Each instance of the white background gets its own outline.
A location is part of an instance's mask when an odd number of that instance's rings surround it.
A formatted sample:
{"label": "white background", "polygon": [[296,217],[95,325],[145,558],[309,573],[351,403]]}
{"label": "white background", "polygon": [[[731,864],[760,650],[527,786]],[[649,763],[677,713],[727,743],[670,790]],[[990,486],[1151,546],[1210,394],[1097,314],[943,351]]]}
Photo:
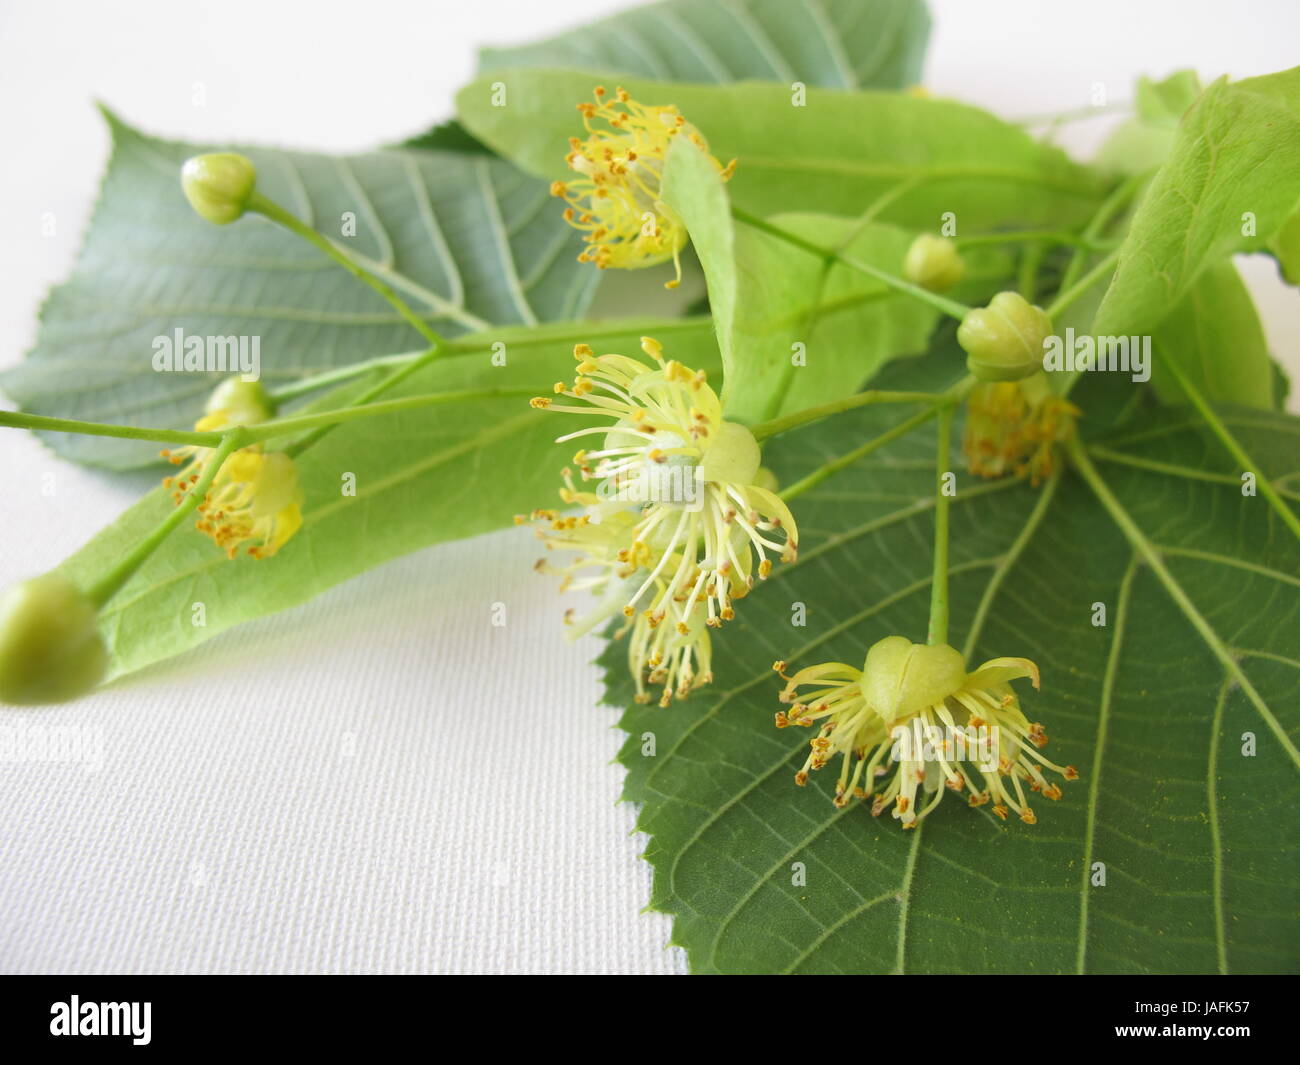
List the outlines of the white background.
{"label": "white background", "polygon": [[[0,764],[0,971],[216,971],[684,972],[665,917],[641,913],[650,883],[631,809],[621,805],[614,711],[600,706],[593,643],[564,644],[553,585],[530,573],[537,543],[520,530],[421,552],[358,578],[304,607],[227,633],[182,659],[142,673],[69,707],[0,713],[0,728],[79,726],[102,740],[102,765]],[[33,341],[35,314],[45,289],[69,273],[109,146],[92,101],[98,97],[146,131],[205,142],[252,141],[345,152],[395,140],[450,114],[453,91],[471,76],[475,45],[519,43],[625,6],[608,0],[273,2],[266,0],[90,2],[0,2],[0,197],[5,227],[0,249],[0,368],[16,362]],[[1193,66],[1205,77],[1259,75],[1300,62],[1300,6],[1286,0],[1212,3],[1093,0],[1087,4],[930,0],[935,24],[924,83],[937,93],[962,97],[1012,117],[1086,106],[1098,81],[1113,99],[1128,99],[1133,77]],[[20,432],[0,431],[0,586],[52,567],[134,499],[132,488],[59,461]],[[1275,353],[1300,374],[1300,302],[1263,258],[1244,262]],[[1073,127],[1065,143],[1089,151],[1110,123],[1098,119]],[[489,626],[489,603],[508,603],[509,626]],[[56,236],[41,233],[45,213],[54,212]],[[195,83],[203,83],[206,106],[194,106]]]}

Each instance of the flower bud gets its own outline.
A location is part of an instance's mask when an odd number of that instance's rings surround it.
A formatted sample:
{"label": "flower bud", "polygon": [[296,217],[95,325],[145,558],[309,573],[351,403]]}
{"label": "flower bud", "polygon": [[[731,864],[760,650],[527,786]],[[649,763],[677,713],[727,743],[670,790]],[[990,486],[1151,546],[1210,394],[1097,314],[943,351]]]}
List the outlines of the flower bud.
{"label": "flower bud", "polygon": [[863,673],[862,690],[868,707],[887,722],[913,715],[925,707],[938,704],[961,687],[966,677],[965,663],[961,654],[950,646],[916,644],[902,636],[890,636],[879,641],[868,650]]}
{"label": "flower bud", "polygon": [[958,342],[968,355],[967,366],[971,374],[983,381],[1012,381],[1024,378],[1042,369],[1043,341],[1053,333],[1052,323],[1044,311],[1031,304],[1016,292],[1005,291],[996,295],[987,307],[972,310],[965,315],[957,332]]}
{"label": "flower bud", "polygon": [[904,259],[903,272],[905,279],[932,292],[944,292],[956,285],[964,276],[965,266],[953,241],[926,233],[918,236],[909,248]]}
{"label": "flower bud", "polygon": [[210,415],[223,414],[222,427],[233,425],[255,425],[273,418],[276,411],[275,402],[259,381],[246,381],[238,377],[233,377],[222,382],[212,393],[205,406],[205,414]]}
{"label": "flower bud", "polygon": [[182,167],[181,181],[184,194],[195,211],[206,220],[215,224],[224,225],[238,220],[245,212],[255,190],[256,172],[254,165],[247,157],[236,153],[211,153],[189,158]]}
{"label": "flower bud", "polygon": [[57,575],[49,574],[22,582],[10,589],[0,602],[0,702],[25,705],[67,701],[88,692],[102,680],[109,658],[97,629],[97,608],[73,583]]}

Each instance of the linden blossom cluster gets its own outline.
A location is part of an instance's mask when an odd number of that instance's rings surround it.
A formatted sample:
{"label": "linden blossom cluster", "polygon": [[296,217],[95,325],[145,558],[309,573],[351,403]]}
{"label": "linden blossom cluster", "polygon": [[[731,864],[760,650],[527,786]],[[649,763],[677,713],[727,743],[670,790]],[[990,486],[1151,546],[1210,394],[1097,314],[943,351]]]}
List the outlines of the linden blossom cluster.
{"label": "linden blossom cluster", "polygon": [[575,552],[577,557],[561,567],[539,562],[539,570],[563,574],[565,587],[593,591],[601,601],[580,621],[566,615],[574,637],[620,614],[627,620],[617,635],[630,633],[629,666],[636,683],[638,701],[650,701],[648,686],[661,686],[660,706],[712,680],[709,630],[734,617],[734,603],[772,571],[772,556],[791,562],[797,554],[797,528],[787,505],[761,481],[759,446],[747,428],[723,420],[720,402],[704,376],[664,357],[660,343],[646,336],[640,345],[653,364],[619,354],[596,355],[588,345],[577,345],[578,372],[572,387],[557,383],[554,392],[575,402],[560,405],[550,396],[531,401],[539,409],[606,417],[614,424],[583,428],[559,438],[559,442],[596,436],[599,446],[573,456],[582,480],[596,482],[596,492],[578,490],[568,469],[560,498],[583,509],[575,514],[540,509],[531,516],[548,548]]}
{"label": "linden blossom cluster", "polygon": [[672,106],[643,106],[619,87],[611,100],[603,86],[594,89],[595,103],[577,104],[589,136],[584,140],[571,137],[567,163],[580,177],[566,182],[555,181],[550,190],[569,204],[563,217],[583,233],[588,246],[577,258],[601,268],[638,269],[673,259],[678,276],[665,287],[675,288],[681,277],[679,254],[689,238],[685,227],[673,211],[658,199],[667,149],[675,137],[686,136],[706,154],[725,181],[733,174],[735,160],[724,166],[710,154],[704,137]]}

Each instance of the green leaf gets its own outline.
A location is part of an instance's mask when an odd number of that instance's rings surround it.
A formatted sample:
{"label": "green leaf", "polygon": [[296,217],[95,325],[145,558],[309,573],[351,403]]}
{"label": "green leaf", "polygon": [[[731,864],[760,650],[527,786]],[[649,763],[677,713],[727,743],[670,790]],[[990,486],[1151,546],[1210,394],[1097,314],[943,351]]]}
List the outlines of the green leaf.
{"label": "green leaf", "polygon": [[1300,210],[1296,210],[1288,219],[1268,243],[1269,250],[1277,258],[1282,275],[1289,284],[1300,285]]}
{"label": "green leaf", "polygon": [[845,89],[902,88],[918,83],[929,29],[929,17],[922,0],[666,0],[620,13],[523,47],[481,50],[479,60],[480,74],[522,67],[577,67],[660,80],[705,83],[763,80]]}
{"label": "green leaf", "polygon": [[[932,308],[838,262],[828,265],[823,257],[731,217],[726,189],[712,164],[693,143],[680,139],[669,152],[663,180],[663,200],[685,223],[705,272],[724,367],[723,406],[728,418],[750,424],[853,394],[890,358],[924,351],[938,314]],[[810,214],[781,214],[769,220],[795,236],[897,274],[914,234],[893,226]],[[988,249],[969,256],[987,284],[1010,273],[1009,260]]]}
{"label": "green leaf", "polygon": [[[801,105],[786,86],[754,83],[714,86],[656,82],[628,77],[621,82],[634,97],[646,105],[673,104],[704,134],[714,155],[724,162],[736,157],[739,168],[727,188],[734,204],[760,216],[796,210],[852,217],[904,180],[915,179],[917,186],[890,205],[880,218],[914,228],[935,229],[945,211],[955,213],[962,236],[1008,224],[1066,226],[1090,218],[1103,190],[1103,181],[1056,149],[1033,140],[1024,131],[978,109],[952,101],[875,91],[849,93],[809,88]],[[589,99],[600,76],[591,72],[519,69],[501,72],[472,82],[457,95],[459,120],[478,138],[528,171],[552,179],[565,179],[568,138],[584,132],[573,105]],[[503,99],[493,86],[505,86]]]}
{"label": "green leaf", "polygon": [[1202,274],[1172,312],[1154,329],[1151,342],[1158,353],[1151,379],[1158,393],[1168,401],[1186,401],[1179,386],[1160,366],[1160,356],[1175,359],[1201,393],[1218,401],[1268,409],[1274,406],[1274,374],[1262,325],[1249,292],[1231,261],[1213,265]]}
{"label": "green leaf", "polygon": [[[206,148],[148,138],[109,115],[114,145],[107,177],[72,279],[50,292],[33,352],[3,378],[4,389],[27,411],[51,416],[188,428],[223,373],[153,371],[154,337],[246,336],[259,338],[264,382],[268,388],[369,357],[424,347],[424,341],[382,299],[293,235],[254,215],[226,227],[211,226],[193,213],[181,194],[178,176],[182,160]],[[450,336],[494,326],[576,317],[587,305],[595,278],[592,269],[574,261],[581,242],[557,211],[546,186],[503,161],[479,153],[394,149],[346,158],[251,147],[261,191],[361,256],[438,329]],[[78,461],[121,469],[154,462],[157,448],[132,442],[52,435],[47,439],[61,454]],[[346,213],[355,216],[355,237],[342,235]]]}
{"label": "green leaf", "polygon": [[1099,151],[1095,160],[1097,166],[1126,175],[1136,175],[1155,168],[1164,163],[1172,151],[1177,135],[1178,122],[1202,90],[1195,71],[1183,69],[1158,82],[1145,76],[1138,79],[1135,92],[1136,114],[1118,126]]}
{"label": "green leaf", "polygon": [[[305,496],[302,528],[277,555],[267,560],[230,559],[188,522],[172,534],[101,613],[101,629],[112,656],[112,678],[177,654],[238,623],[302,603],[335,584],[397,556],[435,543],[471,536],[509,523],[514,515],[557,504],[561,469],[570,461],[575,446],[552,443],[564,429],[555,417],[530,408],[526,398],[493,398],[358,420],[340,425],[296,459]],[[636,353],[640,335],[657,336],[672,356],[716,372],[717,354],[707,320],[626,320],[607,323],[578,322],[502,329],[460,342],[469,350],[429,365],[386,393],[384,398],[472,388],[531,389],[546,394],[554,381],[573,377],[572,345],[587,341],[602,350]],[[89,584],[163,519],[170,507],[166,494],[159,489],[142,499],[65,563],[61,570],[78,583]],[[341,405],[367,382],[358,382],[314,405],[319,408]],[[206,627],[195,627],[189,618],[193,602],[206,605]],[[506,365],[493,365],[492,344],[505,343]],[[344,474],[355,476],[355,495],[342,494]]]}
{"label": "green leaf", "polygon": [[[858,664],[873,641],[897,632],[919,640],[925,632],[930,578],[934,433],[913,433],[830,478],[793,504],[801,534],[799,562],[780,567],[744,601],[713,641],[715,684],[666,709],[633,704],[622,644],[612,642],[605,655],[609,700],[624,707],[626,798],[638,804],[654,878],[651,907],[674,915],[674,936],[698,973],[850,973],[1287,972],[1300,963],[1300,929],[1293,903],[1296,767],[1280,736],[1300,725],[1300,551],[1262,498],[1242,496],[1237,471],[1186,412],[1167,410],[1114,431],[1093,459],[1241,674],[1234,680],[1151,570],[1142,564],[1087,486],[1071,472],[1037,491],[1017,481],[973,482],[961,473],[952,512],[952,640],[972,664],[996,656],[1027,656],[1042,668],[1042,691],[1019,685],[1026,713],[1049,731],[1048,756],[1081,771],[1060,802],[1036,801],[1037,826],[1004,823],[950,795],[920,829],[908,833],[859,802],[836,810],[831,766],[800,790],[793,782],[810,738],[772,727],[780,684],[770,669],[775,658],[795,669],[828,659]],[[789,483],[898,421],[898,414],[876,406],[775,440],[764,459]],[[1223,415],[1273,478],[1294,477],[1298,420],[1252,410]],[[890,363],[878,379],[881,387],[934,390],[952,379],[951,355]],[[1132,387],[1112,379],[1088,382],[1085,427],[1124,403]],[[806,628],[792,625],[797,603],[806,605]],[[1097,863],[1105,863],[1105,886],[1092,886]],[[1106,606],[1106,625],[1091,623],[1098,602]],[[1242,752],[1247,732],[1258,746],[1251,757]]]}
{"label": "green leaf", "polygon": [[1204,270],[1238,252],[1260,248],[1281,229],[1300,201],[1300,72],[1300,68],[1232,83],[1222,79],[1209,86],[1181,122],[1171,154],[1153,178],[1124,241],[1116,273],[1093,325],[1096,334],[1117,336],[1149,333],[1190,291]]}

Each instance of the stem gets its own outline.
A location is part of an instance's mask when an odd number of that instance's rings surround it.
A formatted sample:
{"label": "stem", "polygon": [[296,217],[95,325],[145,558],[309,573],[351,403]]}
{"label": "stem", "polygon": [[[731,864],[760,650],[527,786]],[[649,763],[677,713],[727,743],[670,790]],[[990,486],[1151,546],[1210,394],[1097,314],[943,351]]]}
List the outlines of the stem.
{"label": "stem", "polygon": [[1088,273],[1068,287],[1059,291],[1053,301],[1046,310],[1047,315],[1053,319],[1069,306],[1099,280],[1111,271],[1120,254],[1118,246],[1112,250],[1093,267]]}
{"label": "stem", "polygon": [[382,356],[362,361],[302,378],[269,393],[270,397],[277,405],[303,395],[365,375],[375,370],[403,364],[424,354],[425,348],[419,351]]}
{"label": "stem", "polygon": [[[392,374],[384,378],[367,389],[352,402],[352,407],[360,407],[412,375],[446,352],[449,347],[446,342],[440,340],[429,349],[413,358]],[[333,429],[334,422],[323,423],[302,439],[285,448],[285,453],[292,458],[297,456],[320,440]]]}
{"label": "stem", "polygon": [[1066,450],[1074,468],[1086,482],[1140,558],[1148,565],[1171,597],[1223,667],[1227,675],[1249,699],[1295,764],[1300,765],[1300,752],[1264,702],[1232,653],[1191,600],[1165,565],[1160,552],[1148,539],[1125,510],[1093,465],[1084,448],[1076,437],[1066,442]]}
{"label": "stem", "polygon": [[215,447],[222,442],[222,433],[173,430],[97,423],[71,419],[55,418],[18,412],[0,411],[0,427],[24,428],[36,431],[55,431],[76,433],[86,435],[133,439],[173,444]]}
{"label": "stem", "polygon": [[756,440],[761,441],[771,436],[825,417],[864,406],[880,403],[911,403],[916,402],[933,404],[946,402],[947,397],[940,393],[870,390],[843,399],[822,404],[787,415],[762,422],[750,429]]}
{"label": "stem", "polygon": [[[476,389],[427,393],[374,403],[362,403],[337,409],[273,420],[249,426],[241,426],[241,447],[309,429],[328,428],[343,422],[415,408],[463,400],[535,396],[536,389]],[[220,447],[233,431],[189,432],[96,423],[11,412],[0,412],[0,425],[37,430],[76,432],[80,434],[134,439],[212,448]],[[398,375],[381,383],[388,388]],[[300,451],[303,441],[294,446]]]}
{"label": "stem", "polygon": [[1025,250],[1020,259],[1017,280],[1017,288],[1023,298],[1031,304],[1035,302],[1038,288],[1038,276],[1048,248],[1046,244],[1035,244]]}
{"label": "stem", "polygon": [[951,445],[951,429],[954,407],[948,406],[940,411],[937,436],[935,528],[933,576],[931,586],[931,599],[927,643],[931,645],[946,645],[948,638],[949,605],[948,586],[949,528],[949,511],[950,497],[943,491]]}
{"label": "stem", "polygon": [[848,267],[871,277],[896,290],[928,304],[935,309],[960,321],[970,311],[970,307],[927,290],[879,268],[838,251],[818,245],[772,224],[737,207],[732,207],[732,215],[736,220],[767,233],[824,259],[837,261]]}
{"label": "stem", "polygon": [[376,292],[392,306],[403,318],[435,347],[442,343],[442,338],[387,284],[363,268],[332,242],[269,199],[259,193],[254,192],[248,207],[306,240]]}
{"label": "stem", "polygon": [[[1101,205],[1082,234],[1087,239],[1097,238],[1115,216],[1137,193],[1154,172],[1150,170],[1130,177],[1119,185]],[[1061,289],[1068,288],[1076,281],[1083,270],[1088,250],[1080,248],[1073,256],[1061,280]]]}
{"label": "stem", "polygon": [[87,595],[97,607],[102,607],[122,586],[157,548],[169,533],[175,528],[199,505],[228,456],[248,443],[242,429],[237,427],[223,434],[215,452],[208,461],[200,478],[189,490],[186,496],[159,525],[147,535],[125,556],[87,590]]}
{"label": "stem", "polygon": [[842,456],[827,463],[779,493],[782,499],[788,501],[802,494],[841,470],[887,444],[909,433],[932,418],[942,409],[953,407],[961,402],[975,382],[974,378],[968,375],[943,394],[943,400],[928,407]]}
{"label": "stem", "polygon": [[954,239],[957,246],[961,248],[1024,242],[1041,242],[1067,245],[1095,251],[1106,250],[1114,244],[1109,241],[1101,241],[1062,231],[1040,229],[989,233]]}
{"label": "stem", "polygon": [[1300,517],[1287,505],[1255,462],[1238,443],[1210,405],[1177,364],[1176,360],[1166,357],[1161,351],[1161,363],[1172,375],[1214,434],[1233,458],[1244,470],[1254,475],[1258,487],[1278,515],[1295,536],[1300,540]]}
{"label": "stem", "polygon": [[472,389],[422,394],[407,397],[273,420],[245,428],[247,443],[259,443],[273,438],[323,426],[330,427],[351,420],[463,400],[499,398],[536,395],[536,389]]}

